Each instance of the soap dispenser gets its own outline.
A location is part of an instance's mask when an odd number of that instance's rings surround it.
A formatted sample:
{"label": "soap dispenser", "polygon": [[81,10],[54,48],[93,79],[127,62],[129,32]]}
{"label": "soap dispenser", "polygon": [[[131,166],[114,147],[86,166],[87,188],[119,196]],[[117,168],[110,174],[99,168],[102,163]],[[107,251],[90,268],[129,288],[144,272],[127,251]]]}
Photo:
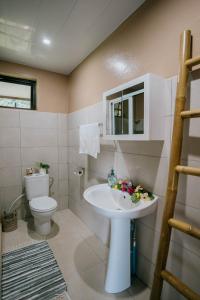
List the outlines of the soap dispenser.
{"label": "soap dispenser", "polygon": [[108,175],[108,179],[107,177],[108,181],[108,185],[111,187],[114,187],[112,186],[116,185],[117,181],[117,177],[116,176],[113,167]]}

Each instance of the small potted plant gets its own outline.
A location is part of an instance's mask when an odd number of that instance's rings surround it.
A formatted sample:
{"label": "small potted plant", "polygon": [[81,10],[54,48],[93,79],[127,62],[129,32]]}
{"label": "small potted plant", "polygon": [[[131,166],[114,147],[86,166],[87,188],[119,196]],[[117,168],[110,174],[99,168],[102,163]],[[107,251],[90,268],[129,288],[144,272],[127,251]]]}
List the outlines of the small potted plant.
{"label": "small potted plant", "polygon": [[39,169],[40,173],[41,174],[48,174],[50,166],[48,164],[40,162],[39,167],[40,165],[40,171]]}

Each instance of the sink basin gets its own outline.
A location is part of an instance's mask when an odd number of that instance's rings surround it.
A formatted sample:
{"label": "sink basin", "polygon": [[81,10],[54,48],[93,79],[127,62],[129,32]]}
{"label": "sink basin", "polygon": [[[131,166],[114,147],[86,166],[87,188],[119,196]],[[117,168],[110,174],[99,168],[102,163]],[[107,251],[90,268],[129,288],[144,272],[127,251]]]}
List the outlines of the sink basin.
{"label": "sink basin", "polygon": [[83,195],[86,201],[92,205],[96,212],[110,218],[125,218],[134,219],[146,216],[154,211],[157,205],[158,197],[154,195],[154,201],[144,201],[142,200],[135,204],[131,202],[129,194],[118,190],[114,190],[109,187],[108,184],[100,184],[96,185],[90,187],[85,191]]}
{"label": "sink basin", "polygon": [[158,197],[154,194],[154,200],[148,201],[140,200],[137,204],[132,203],[129,194],[118,190],[114,190],[109,187],[108,184],[101,184],[92,186],[85,190],[83,195],[85,199],[92,207],[96,212],[111,219],[111,236],[109,256],[106,279],[105,286],[105,291],[112,293],[117,293],[127,289],[131,285],[130,264],[130,223],[131,219],[135,219],[143,217],[152,213],[155,211],[157,205]]}

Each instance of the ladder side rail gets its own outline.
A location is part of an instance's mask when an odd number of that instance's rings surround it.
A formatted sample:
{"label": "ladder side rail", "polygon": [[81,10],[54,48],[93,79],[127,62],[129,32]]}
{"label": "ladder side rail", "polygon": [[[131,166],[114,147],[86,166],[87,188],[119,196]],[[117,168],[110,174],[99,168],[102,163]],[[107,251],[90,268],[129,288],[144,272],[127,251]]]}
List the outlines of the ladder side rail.
{"label": "ladder side rail", "polygon": [[163,279],[161,275],[161,271],[165,269],[168,255],[170,239],[171,235],[171,228],[168,224],[168,219],[173,218],[177,191],[178,180],[179,174],[175,171],[175,167],[180,164],[182,146],[183,132],[183,121],[181,117],[181,113],[184,109],[186,100],[187,86],[189,71],[188,67],[185,65],[185,61],[191,57],[191,32],[188,30],[181,35],[181,44],[179,57],[180,63],[179,77],[178,80],[176,96],[176,104],[175,109],[173,130],[171,150],[167,188],[165,200],[165,204],[159,245],[156,264],[155,268],[153,284],[151,292],[150,300],[159,300],[161,296],[162,289],[163,283]]}

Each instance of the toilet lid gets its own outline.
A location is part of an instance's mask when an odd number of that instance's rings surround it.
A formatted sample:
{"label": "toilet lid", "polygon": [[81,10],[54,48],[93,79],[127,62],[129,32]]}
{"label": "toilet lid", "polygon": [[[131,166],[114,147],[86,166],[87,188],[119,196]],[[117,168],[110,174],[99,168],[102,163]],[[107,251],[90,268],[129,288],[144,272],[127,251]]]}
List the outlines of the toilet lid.
{"label": "toilet lid", "polygon": [[43,197],[39,197],[33,198],[30,202],[30,208],[35,211],[49,211],[55,209],[57,207],[57,203],[55,199],[54,199],[50,197],[44,196]]}

